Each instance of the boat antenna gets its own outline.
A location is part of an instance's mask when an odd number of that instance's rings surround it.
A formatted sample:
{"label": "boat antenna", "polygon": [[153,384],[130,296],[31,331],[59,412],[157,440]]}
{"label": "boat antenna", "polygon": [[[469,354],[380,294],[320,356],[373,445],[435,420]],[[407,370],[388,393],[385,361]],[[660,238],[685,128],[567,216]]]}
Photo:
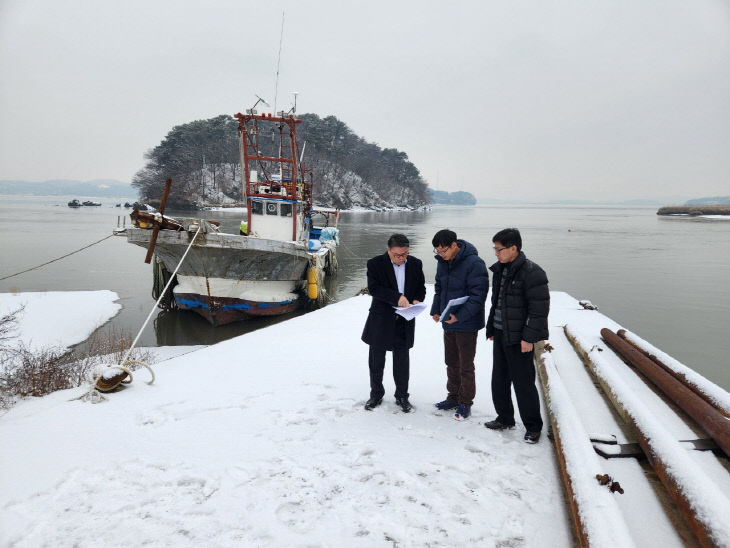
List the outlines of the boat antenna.
{"label": "boat antenna", "polygon": [[278,89],[280,66],[281,55],[283,39],[284,24],[285,12],[286,11],[282,10],[282,18],[280,36],[280,40],[276,71],[275,88],[274,113],[277,113],[276,108],[278,96]]}
{"label": "boat antenna", "polygon": [[250,114],[256,114],[255,108],[259,103],[263,103],[265,106],[270,107],[270,105],[263,98],[256,94],[255,95],[257,98],[257,100],[251,108],[252,109],[247,109],[247,113]]}

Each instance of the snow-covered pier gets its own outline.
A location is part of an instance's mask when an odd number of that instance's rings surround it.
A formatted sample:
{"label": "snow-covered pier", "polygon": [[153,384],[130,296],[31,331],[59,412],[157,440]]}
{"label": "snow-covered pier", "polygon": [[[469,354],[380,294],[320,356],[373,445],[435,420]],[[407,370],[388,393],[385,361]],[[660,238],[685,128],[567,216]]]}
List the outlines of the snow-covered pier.
{"label": "snow-covered pier", "polygon": [[[263,329],[156,364],[156,384],[133,383],[97,406],[75,400],[84,387],[21,402],[0,419],[0,546],[125,546],[146,544],[184,546],[268,546],[301,545],[350,546],[570,546],[576,539],[592,546],[683,546],[699,542],[644,459],[599,457],[590,438],[626,444],[636,440],[566,336],[564,325],[623,395],[613,397],[632,410],[640,408],[658,426],[650,433],[687,497],[711,531],[710,541],[720,546],[730,544],[730,478],[725,457],[686,448],[678,442],[706,437],[606,346],[600,336],[600,328],[622,328],[596,310],[585,310],[569,294],[552,292],[550,351],[540,356],[547,415],[555,426],[554,442],[545,437],[536,445],[524,444],[521,429],[493,432],[482,425],[495,416],[490,397],[491,343],[480,335],[476,357],[477,395],[471,419],[460,423],[434,410],[433,403],[443,399],[446,379],[440,327],[425,316],[417,320],[415,346],[411,352],[411,399],[416,412],[404,415],[389,396],[374,412],[362,410],[368,392],[367,347],[359,338],[371,299],[366,296],[355,297]],[[728,393],[716,387],[715,398],[730,402]],[[573,513],[578,517],[578,537],[573,531]],[[595,476],[611,476],[603,486]],[[570,489],[570,497],[564,495],[563,479]],[[609,489],[617,481],[624,492]]]}
{"label": "snow-covered pier", "polygon": [[[597,311],[584,309],[566,294],[553,294],[550,348],[541,353],[538,370],[542,380],[564,482],[572,510],[574,524],[581,545],[660,546],[683,544],[711,546],[730,546],[730,467],[727,459],[698,424],[611,349],[601,335],[603,327],[617,332],[622,327]],[[708,397],[722,414],[730,410],[730,394],[634,335],[627,332],[626,338],[652,355],[656,356]],[[730,420],[724,423],[725,436],[730,432]],[[623,493],[610,489],[617,482]],[[555,326],[558,316],[562,325]]]}

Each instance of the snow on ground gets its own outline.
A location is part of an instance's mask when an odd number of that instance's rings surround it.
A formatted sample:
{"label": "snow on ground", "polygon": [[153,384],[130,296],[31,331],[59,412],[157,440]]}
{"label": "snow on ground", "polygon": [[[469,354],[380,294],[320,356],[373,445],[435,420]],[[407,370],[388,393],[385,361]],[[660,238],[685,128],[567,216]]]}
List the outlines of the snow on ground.
{"label": "snow on ground", "polygon": [[205,348],[209,345],[192,345],[190,346],[175,346],[153,347],[141,347],[138,349],[142,352],[148,351],[154,353],[156,362],[158,364],[171,360],[179,356],[197,351]]}
{"label": "snow on ground", "polygon": [[86,340],[93,331],[113,317],[121,310],[121,305],[115,302],[118,298],[117,293],[107,290],[99,291],[37,292],[17,293],[0,293],[0,317],[8,314],[25,305],[24,309],[18,316],[18,327],[13,334],[18,338],[8,343],[12,345],[20,343],[36,349],[52,347],[68,347]]}
{"label": "snow on ground", "polygon": [[369,392],[366,346],[359,338],[371,299],[362,295],[297,318],[165,361],[155,366],[156,384],[148,386],[144,372],[128,387],[97,406],[72,400],[85,390],[79,388],[21,402],[0,420],[0,546],[127,546],[131,545],[210,546],[569,546],[572,538],[552,445],[545,437],[536,445],[524,444],[522,427],[502,432],[487,431],[482,422],[494,417],[489,388],[491,346],[480,332],[476,363],[478,391],[471,419],[458,423],[447,413],[436,413],[432,404],[446,396],[441,328],[424,315],[417,320],[416,345],[411,352],[411,400],[417,411],[405,415],[394,405],[390,363],[386,367],[386,401],[373,412],[362,409]]}

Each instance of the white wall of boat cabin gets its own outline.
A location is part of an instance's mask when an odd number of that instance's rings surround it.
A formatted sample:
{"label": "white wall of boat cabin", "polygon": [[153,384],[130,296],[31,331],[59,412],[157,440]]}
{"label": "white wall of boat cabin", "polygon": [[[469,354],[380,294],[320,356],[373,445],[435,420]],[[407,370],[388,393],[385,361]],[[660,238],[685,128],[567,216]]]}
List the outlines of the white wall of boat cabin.
{"label": "white wall of boat cabin", "polygon": [[[281,207],[285,202],[270,200],[263,200],[264,210],[263,214],[256,214],[253,207],[251,218],[249,221],[249,230],[252,236],[261,238],[285,241],[292,241],[292,216],[281,216]],[[301,212],[301,205],[298,203],[297,212],[297,240],[303,239],[302,235],[303,225],[303,218]],[[267,208],[276,207],[276,214],[267,214]],[[253,198],[253,202],[258,201]]]}

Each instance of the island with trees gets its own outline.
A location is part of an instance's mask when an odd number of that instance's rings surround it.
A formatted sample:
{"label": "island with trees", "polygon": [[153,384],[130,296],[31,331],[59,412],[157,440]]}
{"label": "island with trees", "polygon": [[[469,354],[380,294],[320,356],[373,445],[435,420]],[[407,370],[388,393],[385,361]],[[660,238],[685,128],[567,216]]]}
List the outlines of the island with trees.
{"label": "island with trees", "polygon": [[435,204],[454,205],[475,205],[477,202],[476,198],[471,193],[463,191],[449,192],[437,190],[428,190],[431,198],[431,203]]}
{"label": "island with trees", "polygon": [[688,215],[692,216],[707,215],[730,215],[730,196],[720,196],[716,197],[707,197],[694,199],[686,201],[684,205],[678,206],[663,206],[657,211],[657,215],[663,216],[668,215]]}
{"label": "island with trees", "polygon": [[[321,117],[315,114],[302,114],[302,123],[298,131],[299,146],[306,166],[311,170],[314,200],[317,205],[326,207],[384,209],[403,207],[415,209],[429,204],[430,198],[427,185],[416,167],[408,158],[406,153],[393,148],[383,148],[357,135],[343,122],[333,116]],[[132,181],[143,201],[154,204],[161,197],[164,180],[172,178],[174,183],[168,202],[169,206],[178,209],[193,209],[209,205],[233,205],[241,202],[240,169],[240,154],[236,119],[227,115],[221,115],[210,119],[193,121],[173,127],[159,144],[145,155],[146,165],[136,173]],[[259,139],[273,147],[275,139],[260,134]]]}

